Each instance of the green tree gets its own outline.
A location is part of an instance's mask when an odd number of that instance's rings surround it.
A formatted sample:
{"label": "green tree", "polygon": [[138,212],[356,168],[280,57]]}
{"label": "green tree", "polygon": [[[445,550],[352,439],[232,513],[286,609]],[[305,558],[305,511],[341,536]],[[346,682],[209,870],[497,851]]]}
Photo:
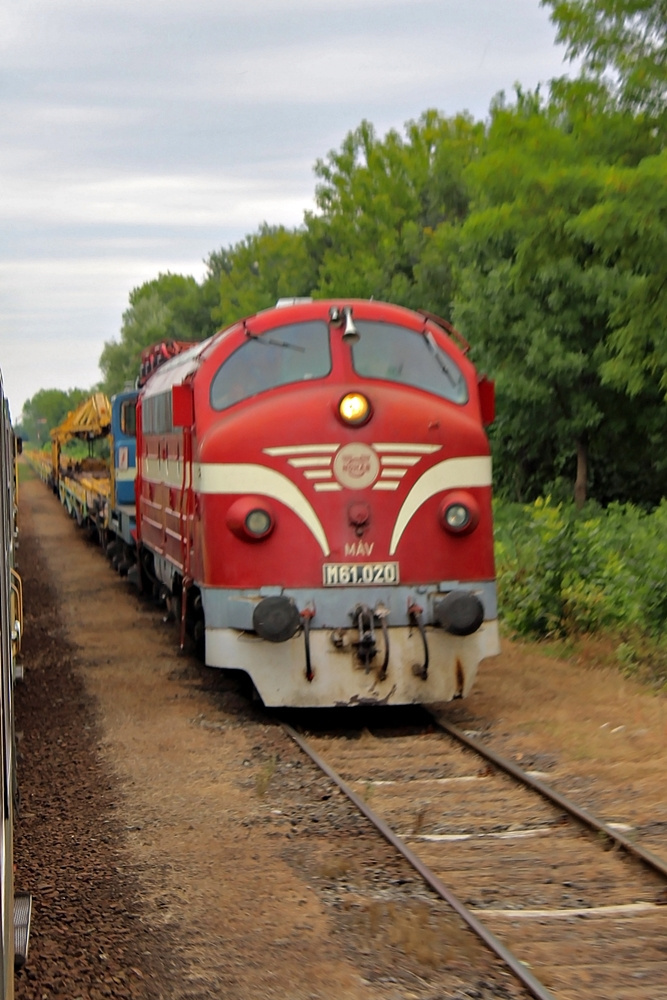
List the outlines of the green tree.
{"label": "green tree", "polygon": [[611,167],[603,174],[601,195],[597,202],[570,224],[572,233],[590,244],[602,261],[607,277],[604,297],[609,316],[609,338],[610,356],[601,369],[606,381],[636,396],[652,388],[658,381],[667,400],[667,150],[657,155],[645,157],[636,167]]}
{"label": "green tree", "polygon": [[191,276],[167,273],[161,275],[132,292],[130,296],[130,305],[134,306],[143,299],[157,295],[161,303],[169,309],[170,313],[166,331],[168,339],[180,341],[200,341],[211,335],[215,329],[210,313],[210,304],[201,285]]}
{"label": "green tree", "polygon": [[138,287],[129,294],[130,305],[123,315],[120,340],[106,342],[100,358],[100,368],[103,374],[102,388],[110,395],[121,390],[126,383],[135,381],[139,373],[141,351],[154,343],[169,340],[198,342],[214,332],[215,327],[210,314],[210,305],[204,288],[192,277],[167,273]]}
{"label": "green tree", "polygon": [[452,294],[452,277],[449,257],[453,234],[468,212],[468,193],[464,178],[465,167],[477,154],[484,135],[484,127],[463,114],[447,120],[434,111],[428,111],[417,121],[407,123],[404,137],[394,130],[379,140],[372,125],[365,121],[345,138],[339,151],[331,151],[325,160],[318,160],[315,167],[317,212],[306,214],[307,243],[311,257],[318,262],[319,274],[315,293],[322,296],[341,295],[378,298],[449,314]]}
{"label": "green tree", "polygon": [[[468,169],[468,179],[475,196],[474,208],[461,230],[459,286],[455,318],[497,380],[500,416],[494,431],[496,463],[502,489],[514,497],[529,498],[569,480],[578,504],[584,503],[590,483],[597,485],[602,500],[602,478],[590,466],[591,455],[601,464],[630,462],[647,444],[633,433],[639,411],[631,412],[620,390],[609,384],[609,367],[614,356],[611,316],[630,280],[628,274],[621,290],[607,251],[594,238],[594,221],[607,211],[609,175],[626,169],[635,175],[656,142],[651,130],[628,113],[614,111],[590,116],[586,98],[581,105],[546,104],[536,95],[518,93],[516,106],[494,108],[485,155]],[[644,385],[644,403],[654,410],[659,404],[655,385]],[[624,443],[623,451],[604,453],[604,442]],[[655,452],[649,467],[657,475]],[[642,489],[641,483],[626,484],[626,488]]]}
{"label": "green tree", "polygon": [[567,53],[571,59],[582,57],[584,73],[599,79],[606,73],[617,91],[620,101],[633,108],[664,114],[667,91],[667,5],[664,0],[541,0],[541,6],[551,7],[551,20],[558,26],[557,40],[567,45]]}
{"label": "green tree", "polygon": [[90,395],[90,390],[74,388],[67,391],[56,389],[44,389],[39,391],[24,404],[20,420],[21,435],[39,448],[50,441],[50,431],[61,423],[70,411],[74,409]]}
{"label": "green tree", "polygon": [[171,311],[161,300],[157,294],[153,293],[136,301],[123,315],[120,341],[106,341],[101,355],[99,365],[103,375],[103,386],[109,396],[122,390],[126,384],[135,382],[139,373],[141,352],[146,347],[166,339],[171,317]]}
{"label": "green tree", "polygon": [[233,246],[211,253],[207,261],[208,275],[205,284],[205,292],[211,305],[211,316],[218,326],[224,326],[238,319],[274,305],[279,298],[310,296],[315,281],[316,268],[307,251],[302,230],[291,230],[281,226],[270,226],[264,222],[257,232],[246,237]]}

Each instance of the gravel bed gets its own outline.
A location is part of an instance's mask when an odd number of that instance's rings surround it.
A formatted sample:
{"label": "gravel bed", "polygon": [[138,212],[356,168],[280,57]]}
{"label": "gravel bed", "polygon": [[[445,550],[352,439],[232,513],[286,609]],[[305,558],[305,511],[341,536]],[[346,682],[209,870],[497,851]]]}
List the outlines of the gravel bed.
{"label": "gravel bed", "polygon": [[119,847],[125,835],[124,822],[117,809],[117,780],[106,768],[98,752],[100,732],[96,709],[74,665],[75,652],[68,644],[59,621],[58,596],[49,581],[48,570],[36,539],[24,535],[21,540],[20,567],[24,582],[25,634],[22,659],[25,666],[25,680],[16,686],[16,706],[20,804],[15,836],[16,888],[34,894],[29,960],[16,977],[16,1000],[39,1000],[57,995],[76,1000],[100,1000],[104,998],[142,998],[154,1000],[171,996],[170,984],[181,972],[174,967],[173,941],[144,924],[133,872],[119,865]]}

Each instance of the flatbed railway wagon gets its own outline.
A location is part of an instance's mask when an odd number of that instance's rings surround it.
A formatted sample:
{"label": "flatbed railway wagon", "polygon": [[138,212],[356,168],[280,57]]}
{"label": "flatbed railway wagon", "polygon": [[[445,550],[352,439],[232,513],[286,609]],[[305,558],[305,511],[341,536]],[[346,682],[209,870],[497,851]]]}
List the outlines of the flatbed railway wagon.
{"label": "flatbed railway wagon", "polygon": [[493,418],[493,385],[478,374],[467,356],[468,345],[445,320],[372,300],[291,301],[236,323],[162,365],[139,392],[137,407],[136,537],[142,577],[180,607],[181,621],[203,643],[207,665],[246,671],[267,706],[322,706],[443,702],[469,693],[480,661],[498,651],[491,508],[491,461],[485,427]]}
{"label": "flatbed railway wagon", "polygon": [[[51,446],[50,453],[32,451],[28,456],[30,462],[42,479],[50,486],[70,515],[80,526],[95,529],[104,545],[108,531],[111,500],[111,475],[108,461],[94,456],[92,452],[94,443],[108,438],[111,424],[111,409],[109,401],[103,393],[94,393],[74,410],[70,412],[62,423],[51,431]],[[77,460],[63,452],[63,445],[74,439],[88,442],[90,456]]]}

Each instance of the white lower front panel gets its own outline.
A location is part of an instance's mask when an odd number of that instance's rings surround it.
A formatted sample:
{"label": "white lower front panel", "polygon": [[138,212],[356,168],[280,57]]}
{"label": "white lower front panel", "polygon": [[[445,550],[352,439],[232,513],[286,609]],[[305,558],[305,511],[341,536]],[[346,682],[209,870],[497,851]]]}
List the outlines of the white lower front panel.
{"label": "white lower front panel", "polygon": [[378,677],[385,656],[381,630],[377,631],[378,653],[368,671],[359,663],[353,650],[336,648],[332,642],[330,630],[313,630],[310,634],[310,655],[313,678],[310,682],[306,676],[305,638],[302,633],[283,643],[267,642],[254,634],[230,629],[206,628],[206,662],[209,666],[241,670],[248,673],[266,706],[323,707],[369,704],[429,704],[448,701],[468,694],[474,682],[480,660],[499,653],[499,640],[496,620],[486,622],[471,636],[457,637],[437,628],[426,628],[429,662],[427,680],[417,675],[424,662],[424,645],[418,628],[389,628],[390,657],[385,680]]}

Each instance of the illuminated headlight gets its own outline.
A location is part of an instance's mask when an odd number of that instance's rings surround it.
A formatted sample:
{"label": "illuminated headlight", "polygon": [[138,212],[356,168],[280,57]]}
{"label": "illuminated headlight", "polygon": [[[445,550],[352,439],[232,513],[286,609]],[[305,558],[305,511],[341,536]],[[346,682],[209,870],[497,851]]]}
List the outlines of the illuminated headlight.
{"label": "illuminated headlight", "polygon": [[464,535],[472,531],[479,522],[480,515],[479,506],[474,496],[466,491],[457,491],[449,494],[440,505],[439,514],[441,526],[450,534]]}
{"label": "illuminated headlight", "polygon": [[339,403],[339,415],[346,424],[359,425],[367,421],[370,415],[371,409],[369,400],[361,393],[353,392],[345,395]]}
{"label": "illuminated headlight", "polygon": [[245,526],[249,533],[256,537],[261,537],[267,534],[270,530],[272,526],[272,519],[268,511],[260,508],[256,508],[249,512],[245,519]]}

